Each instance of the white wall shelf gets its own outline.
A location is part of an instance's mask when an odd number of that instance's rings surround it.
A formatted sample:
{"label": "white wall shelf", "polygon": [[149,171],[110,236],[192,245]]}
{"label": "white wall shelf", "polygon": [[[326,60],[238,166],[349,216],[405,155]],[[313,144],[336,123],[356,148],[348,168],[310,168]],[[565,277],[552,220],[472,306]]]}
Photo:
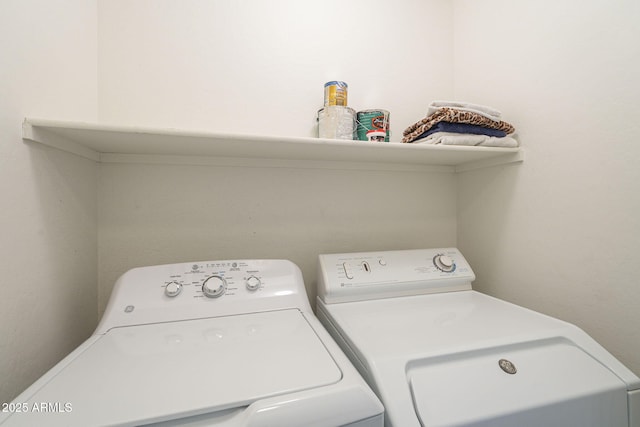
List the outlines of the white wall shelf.
{"label": "white wall shelf", "polygon": [[262,162],[280,162],[301,161],[315,163],[359,164],[363,167],[384,168],[406,166],[415,168],[434,167],[458,172],[509,163],[523,161],[523,152],[521,148],[447,146],[338,140],[303,137],[284,137],[189,131],[170,129],[157,129],[47,120],[26,118],[23,124],[23,139],[36,142],[79,155],[98,162],[151,162],[204,163],[210,158],[241,159],[258,164]]}

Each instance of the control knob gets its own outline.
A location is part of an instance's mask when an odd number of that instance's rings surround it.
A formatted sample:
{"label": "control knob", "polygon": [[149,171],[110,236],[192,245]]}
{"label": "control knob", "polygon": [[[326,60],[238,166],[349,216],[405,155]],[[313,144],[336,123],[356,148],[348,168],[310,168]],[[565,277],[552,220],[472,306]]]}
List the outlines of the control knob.
{"label": "control knob", "polygon": [[442,254],[438,254],[433,258],[433,262],[436,267],[440,270],[444,272],[453,272],[456,267],[454,260],[450,257],[446,255]]}
{"label": "control knob", "polygon": [[215,298],[219,297],[225,293],[227,285],[226,280],[220,276],[214,275],[207,278],[204,282],[202,286],[202,290],[205,296],[211,298]]}
{"label": "control knob", "polygon": [[169,297],[174,297],[178,295],[179,295],[182,290],[182,284],[175,281],[172,281],[165,286],[165,295]]}
{"label": "control knob", "polygon": [[248,277],[245,281],[246,286],[249,291],[253,291],[257,290],[260,286],[261,285],[261,281],[258,277],[251,275],[253,276]]}

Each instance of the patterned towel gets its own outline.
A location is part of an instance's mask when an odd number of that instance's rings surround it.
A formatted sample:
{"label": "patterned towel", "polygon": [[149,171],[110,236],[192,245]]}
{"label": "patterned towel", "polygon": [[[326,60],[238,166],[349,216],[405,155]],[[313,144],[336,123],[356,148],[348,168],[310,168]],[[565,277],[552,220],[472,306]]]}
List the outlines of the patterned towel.
{"label": "patterned towel", "polygon": [[440,122],[462,123],[476,125],[503,131],[507,134],[511,134],[515,131],[514,127],[510,124],[504,121],[496,121],[475,113],[468,111],[463,111],[450,108],[441,108],[433,114],[415,123],[404,130],[402,142],[407,143],[413,142],[421,135],[430,129],[436,124]]}
{"label": "patterned towel", "polygon": [[476,113],[486,117],[495,121],[501,121],[501,112],[491,107],[482,105],[455,101],[434,101],[429,105],[427,116],[431,115],[439,109],[447,107],[458,110],[475,112]]}

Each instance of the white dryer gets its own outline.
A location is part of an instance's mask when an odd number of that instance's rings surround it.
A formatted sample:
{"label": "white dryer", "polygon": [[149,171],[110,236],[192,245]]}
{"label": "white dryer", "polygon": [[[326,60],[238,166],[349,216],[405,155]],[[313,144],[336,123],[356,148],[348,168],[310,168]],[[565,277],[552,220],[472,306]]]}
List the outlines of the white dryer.
{"label": "white dryer", "polygon": [[139,268],[128,271],[117,282],[105,313],[96,331],[90,338],[14,400],[0,416],[1,426],[131,426],[136,425],[225,426],[383,426],[383,406],[311,312],[299,267],[286,260],[235,260],[185,263]]}
{"label": "white dryer", "polygon": [[640,427],[640,379],[579,328],[567,323],[474,291],[470,284],[476,277],[458,249],[436,249],[319,255],[317,315],[382,401],[385,408],[385,425],[396,427],[428,426],[555,427]]}

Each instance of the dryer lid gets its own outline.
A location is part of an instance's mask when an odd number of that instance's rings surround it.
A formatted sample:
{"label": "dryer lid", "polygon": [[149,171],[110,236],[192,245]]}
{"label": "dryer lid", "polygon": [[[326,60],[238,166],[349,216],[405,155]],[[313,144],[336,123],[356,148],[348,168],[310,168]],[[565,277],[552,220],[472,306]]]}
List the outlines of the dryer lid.
{"label": "dryer lid", "polygon": [[570,427],[593,425],[615,427],[628,426],[626,385],[611,372],[579,348],[562,339],[555,339],[544,342],[520,344],[439,357],[432,360],[414,361],[408,371],[408,378],[416,412],[422,424],[430,426],[478,425],[531,427],[543,425],[560,425]]}
{"label": "dryer lid", "polygon": [[293,309],[214,318],[114,328],[99,338],[92,337],[74,353],[78,355],[71,360],[65,359],[42,379],[38,388],[26,401],[29,406],[43,402],[60,403],[60,413],[48,414],[33,412],[13,415],[11,421],[21,425],[55,425],[73,426],[126,424],[135,425],[212,412],[248,405],[256,400],[335,383],[341,379],[341,371],[301,312]]}

